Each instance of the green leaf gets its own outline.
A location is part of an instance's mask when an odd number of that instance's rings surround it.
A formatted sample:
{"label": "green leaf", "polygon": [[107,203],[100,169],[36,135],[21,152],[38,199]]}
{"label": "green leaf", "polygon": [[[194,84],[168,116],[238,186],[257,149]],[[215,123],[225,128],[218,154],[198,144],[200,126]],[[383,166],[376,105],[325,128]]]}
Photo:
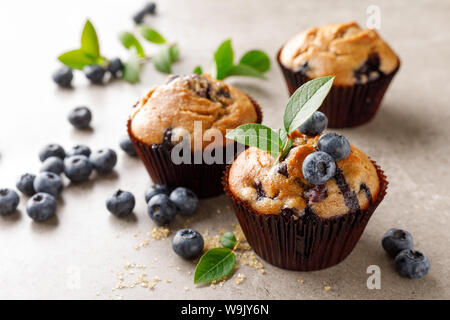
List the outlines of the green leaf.
{"label": "green leaf", "polygon": [[[280,138],[282,142],[282,149],[284,148],[284,150],[282,150],[282,153],[280,156],[281,160],[282,159],[287,155],[293,144],[292,139],[288,139],[287,133],[286,132],[284,128],[280,128],[279,131]],[[286,144],[287,142],[287,146]]]}
{"label": "green leaf", "polygon": [[81,41],[81,50],[85,52],[87,54],[95,58],[100,57],[100,51],[98,39],[96,31],[90,20],[87,20],[85,24],[82,32]]}
{"label": "green leaf", "polygon": [[194,277],[194,283],[208,283],[215,280],[219,279],[230,274],[233,270],[236,262],[236,258],[235,253],[231,250],[227,248],[215,248],[206,252],[200,259],[196,267]]}
{"label": "green leaf", "polygon": [[216,51],[214,55],[215,66],[216,68],[215,73],[215,78],[219,80],[224,79],[227,75],[229,71],[233,66],[234,55],[230,39],[223,42]]}
{"label": "green leaf", "polygon": [[74,50],[66,52],[60,55],[58,58],[62,63],[69,67],[73,69],[77,69],[82,70],[85,66],[98,63],[98,59],[89,55],[82,50],[80,49],[76,49],[78,50]]}
{"label": "green leaf", "polygon": [[174,44],[169,47],[169,52],[172,63],[178,61],[179,57],[179,48],[177,44]]}
{"label": "green leaf", "polygon": [[255,69],[247,65],[243,64],[239,64],[234,66],[228,71],[227,76],[245,76],[254,77],[262,79],[266,79],[262,73]]}
{"label": "green leaf", "polygon": [[166,39],[159,33],[155,30],[144,25],[140,25],[139,27],[139,31],[143,38],[153,43],[160,44],[162,44],[166,42]]}
{"label": "green leaf", "polygon": [[172,58],[171,51],[170,47],[166,46],[163,47],[163,48],[158,51],[152,59],[154,65],[157,70],[163,73],[171,74],[171,66],[173,61]]}
{"label": "green leaf", "polygon": [[284,115],[284,128],[289,134],[306,121],[321,105],[332,86],[334,76],[328,76],[319,78],[309,81],[296,90],[289,100],[286,107]]}
{"label": "green leaf", "polygon": [[249,66],[258,71],[262,73],[263,73],[269,70],[271,65],[270,60],[268,56],[265,52],[258,50],[251,50],[244,54],[244,55],[240,60],[240,64],[243,64]]}
{"label": "green leaf", "polygon": [[128,32],[124,31],[126,32],[121,32],[119,35],[119,39],[126,49],[135,48],[136,52],[137,52],[138,56],[142,58],[145,57],[145,52],[141,44],[140,43],[132,33]]}
{"label": "green leaf", "polygon": [[231,232],[226,232],[222,235],[221,240],[221,242],[222,246],[226,248],[233,249],[235,246],[237,241],[235,235]]}
{"label": "green leaf", "polygon": [[195,67],[193,71],[193,73],[201,75],[202,73],[203,75],[203,71],[201,66],[199,65]]}
{"label": "green leaf", "polygon": [[276,159],[281,151],[282,147],[282,142],[278,133],[270,128],[260,124],[251,123],[242,125],[226,134],[226,138],[233,140],[245,145],[252,146],[256,147],[262,150],[267,151]]}
{"label": "green leaf", "polygon": [[130,58],[125,62],[124,67],[124,69],[122,78],[126,81],[130,83],[136,83],[140,81],[140,73],[139,58],[136,53],[135,53],[130,56]]}

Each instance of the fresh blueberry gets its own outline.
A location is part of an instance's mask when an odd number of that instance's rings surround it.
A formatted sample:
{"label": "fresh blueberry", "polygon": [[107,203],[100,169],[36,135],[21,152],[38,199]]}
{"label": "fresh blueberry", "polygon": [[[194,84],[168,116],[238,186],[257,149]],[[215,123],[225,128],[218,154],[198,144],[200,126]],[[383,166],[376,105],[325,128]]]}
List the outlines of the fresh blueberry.
{"label": "fresh blueberry", "polygon": [[89,147],[84,145],[77,145],[73,147],[67,152],[66,157],[68,157],[76,155],[83,155],[87,157],[89,157],[91,153],[91,151]]}
{"label": "fresh blueberry", "polygon": [[93,84],[102,84],[104,80],[104,78],[106,71],[104,68],[99,65],[92,65],[84,66],[83,71],[85,75],[90,81]]}
{"label": "fresh blueberry", "polygon": [[39,157],[41,162],[45,161],[48,157],[54,156],[59,158],[64,159],[65,155],[65,151],[64,151],[63,147],[57,144],[49,144],[44,147],[43,147],[39,153]]}
{"label": "fresh blueberry", "polygon": [[28,196],[32,196],[35,192],[33,184],[36,177],[34,174],[26,173],[22,175],[21,175],[16,184],[17,189],[23,193],[23,194]]}
{"label": "fresh blueberry", "polygon": [[119,217],[123,217],[129,215],[133,210],[135,206],[135,199],[132,193],[125,191],[119,189],[112,194],[107,200],[106,205],[108,210],[114,215]]}
{"label": "fresh blueberry", "polygon": [[142,11],[137,12],[135,15],[134,14],[132,18],[135,23],[136,24],[138,25],[143,23],[144,19],[146,15],[146,12]]}
{"label": "fresh blueberry", "polygon": [[345,159],[350,153],[351,149],[350,144],[347,139],[343,136],[339,134],[335,133],[327,133],[320,136],[317,142],[318,151],[319,150],[327,153],[333,157],[335,161],[339,161]]}
{"label": "fresh blueberry", "polygon": [[147,3],[143,9],[144,12],[148,14],[155,14],[156,10],[156,4],[154,2],[150,2],[148,3]]}
{"label": "fresh blueberry", "polygon": [[63,188],[63,182],[59,176],[51,172],[40,172],[36,177],[33,184],[35,191],[39,193],[44,192],[42,193],[47,193],[57,198],[61,192]]}
{"label": "fresh blueberry", "polygon": [[161,225],[167,224],[171,222],[174,218],[178,211],[176,206],[169,198],[166,194],[158,194],[153,196],[148,203],[148,213],[150,217],[156,224]]}
{"label": "fresh blueberry", "polygon": [[198,232],[192,229],[187,228],[185,229],[181,229],[177,231],[172,241],[172,247],[176,254],[183,258],[188,259],[192,259],[198,256],[202,251],[204,247],[204,241],[202,235]]}
{"label": "fresh blueberry", "polygon": [[120,141],[120,148],[124,151],[130,156],[134,157],[137,156],[137,153],[131,140],[129,137],[130,136],[124,136]]}
{"label": "fresh blueberry", "polygon": [[60,87],[65,88],[69,88],[71,87],[71,83],[73,79],[73,74],[72,70],[68,67],[64,66],[54,72],[52,76],[53,81]]}
{"label": "fresh blueberry", "polygon": [[77,183],[87,181],[93,170],[93,166],[87,157],[83,155],[76,155],[69,157],[64,160],[64,172],[67,177],[73,182]]}
{"label": "fresh blueberry", "polygon": [[180,214],[185,215],[191,215],[197,210],[199,202],[198,198],[194,192],[189,189],[183,187],[179,187],[172,191],[170,195],[170,199],[177,205]]}
{"label": "fresh blueberry", "polygon": [[302,171],[305,178],[308,182],[314,185],[318,185],[325,184],[329,180],[335,175],[336,167],[335,161],[330,155],[326,153],[321,151],[317,151],[308,155],[304,160],[302,167]]}
{"label": "fresh blueberry", "polygon": [[117,78],[121,78],[123,73],[124,66],[120,58],[114,58],[116,59],[112,59],[109,63],[107,69],[109,71],[113,77]]}
{"label": "fresh blueberry", "polygon": [[8,188],[2,188],[4,189],[0,189],[0,215],[7,215],[12,213],[16,210],[19,203],[19,197],[17,193],[13,190]]}
{"label": "fresh blueberry", "polygon": [[108,148],[104,148],[91,153],[90,157],[89,155],[89,160],[93,166],[96,171],[101,174],[105,174],[111,172],[113,169],[117,162],[117,156],[114,150]]}
{"label": "fresh blueberry", "polygon": [[47,220],[53,217],[56,211],[57,204],[56,200],[52,195],[45,193],[37,193],[28,200],[26,207],[27,214],[35,221],[42,222]]}
{"label": "fresh blueberry", "polygon": [[146,191],[145,196],[146,203],[148,203],[152,197],[158,194],[164,194],[168,196],[170,195],[171,190],[168,186],[159,184],[154,184]]}
{"label": "fresh blueberry", "polygon": [[61,174],[64,170],[64,164],[63,160],[58,157],[53,156],[48,158],[42,163],[42,165],[40,171],[42,172],[46,171],[48,172],[52,172],[56,174]]}
{"label": "fresh blueberry", "polygon": [[420,278],[424,276],[429,272],[430,268],[430,263],[428,258],[424,254],[419,251],[411,249],[406,249],[397,254],[395,259],[396,269],[399,274],[404,277],[413,278]]}
{"label": "fresh blueberry", "polygon": [[392,257],[395,258],[400,251],[407,249],[413,249],[413,239],[410,233],[406,231],[400,229],[392,228],[385,233],[382,239],[382,246],[387,253]]}
{"label": "fresh blueberry", "polygon": [[92,120],[92,114],[90,110],[86,107],[84,106],[74,108],[69,114],[68,117],[69,122],[76,128],[79,129],[84,129],[89,128],[91,120]]}
{"label": "fresh blueberry", "polygon": [[328,122],[328,120],[325,114],[319,111],[316,111],[311,117],[298,128],[299,131],[304,134],[310,136],[315,136],[319,134],[324,131],[327,126]]}

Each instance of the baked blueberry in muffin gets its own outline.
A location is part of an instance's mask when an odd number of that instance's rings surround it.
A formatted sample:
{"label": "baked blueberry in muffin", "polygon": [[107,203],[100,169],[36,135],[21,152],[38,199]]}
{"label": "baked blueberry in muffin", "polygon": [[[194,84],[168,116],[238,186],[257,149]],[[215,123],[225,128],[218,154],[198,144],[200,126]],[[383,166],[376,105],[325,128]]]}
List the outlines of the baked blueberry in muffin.
{"label": "baked blueberry in muffin", "polygon": [[[226,131],[248,122],[260,122],[262,117],[260,109],[256,102],[238,89],[223,82],[214,79],[208,75],[194,75],[170,76],[164,84],[152,88],[148,93],[137,105],[131,115],[128,125],[129,135],[140,157],[154,182],[175,187],[182,186],[191,189],[200,197],[207,197],[220,194],[223,190],[220,181],[225,165],[226,159],[212,163],[207,163],[200,155],[200,163],[195,164],[194,153],[201,154],[210,148],[213,156],[218,149],[223,149],[223,157],[225,157],[225,148],[233,142],[225,138]],[[171,157],[171,150],[182,141],[189,141],[189,162],[175,163]],[[190,136],[190,141],[185,139]],[[183,155],[184,150],[179,154]]]}
{"label": "baked blueberry in muffin", "polygon": [[358,125],[367,122],[375,115],[384,94],[389,84],[399,67],[400,61],[396,54],[374,29],[363,29],[355,22],[332,24],[311,28],[297,35],[286,43],[281,49],[278,55],[278,61],[284,75],[291,94],[301,85],[309,80],[325,76],[333,75],[335,78],[332,91],[320,110],[329,117],[329,127],[345,127]]}

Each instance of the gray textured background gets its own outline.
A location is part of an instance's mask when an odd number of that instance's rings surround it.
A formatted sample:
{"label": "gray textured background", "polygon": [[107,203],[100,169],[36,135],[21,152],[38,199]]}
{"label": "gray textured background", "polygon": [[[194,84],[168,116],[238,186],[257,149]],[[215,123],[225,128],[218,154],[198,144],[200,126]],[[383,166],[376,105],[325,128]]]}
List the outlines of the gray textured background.
{"label": "gray textured background", "polygon": [[[37,154],[40,147],[48,142],[59,142],[67,148],[77,143],[85,143],[93,148],[114,147],[119,153],[119,160],[115,173],[80,186],[68,186],[62,196],[57,218],[46,224],[35,224],[27,217],[23,198],[17,214],[0,220],[0,298],[87,298],[192,299],[253,298],[258,299],[377,298],[450,298],[449,279],[449,172],[449,99],[450,23],[448,19],[449,1],[237,1],[177,1],[158,2],[158,16],[148,21],[169,39],[179,42],[182,60],[174,68],[174,73],[186,73],[199,63],[208,68],[214,50],[222,40],[231,37],[238,56],[250,48],[263,48],[273,57],[282,44],[299,31],[315,25],[354,20],[365,26],[367,5],[376,4],[381,8],[381,33],[401,58],[402,66],[386,95],[383,105],[374,121],[364,127],[340,131],[384,167],[390,182],[388,195],[374,215],[353,253],[341,264],[328,270],[306,273],[284,271],[264,263],[266,272],[263,276],[245,266],[238,270],[248,277],[239,287],[230,281],[215,289],[205,286],[195,287],[192,282],[193,263],[183,261],[171,252],[170,239],[151,241],[149,247],[137,251],[134,247],[152,227],[143,198],[144,191],[151,183],[139,160],[127,158],[118,148],[118,139],[124,132],[126,118],[132,105],[149,87],[164,80],[150,65],[144,68],[141,83],[134,86],[118,81],[106,87],[90,87],[81,74],[77,74],[73,91],[59,91],[50,80],[57,54],[77,46],[84,18],[90,17],[98,30],[103,54],[127,56],[116,38],[117,32],[133,27],[129,17],[144,1],[73,1],[0,1],[0,27],[2,31],[0,126],[0,186],[13,187],[17,177],[26,171],[37,171],[39,167]],[[394,272],[392,263],[380,248],[381,235],[390,227],[403,227],[413,234],[417,248],[430,256],[432,271],[425,278],[413,281],[401,278]],[[235,78],[227,80],[255,98],[263,106],[265,124],[278,128],[288,96],[280,70],[273,59],[273,67],[268,74],[268,81]],[[190,225],[202,232],[216,233],[223,228],[229,230],[236,221],[224,196],[201,202],[200,210]],[[113,290],[117,283],[116,274],[129,261],[147,265],[147,277],[159,276],[162,280],[153,291],[140,288]],[[105,198],[118,187],[134,192],[137,198],[136,218],[126,221],[115,219],[105,209]],[[94,112],[93,131],[84,133],[73,130],[66,120],[68,110],[80,104],[87,104]],[[373,263],[381,268],[381,290],[368,290],[366,268]],[[174,223],[173,230],[185,223],[180,219]],[[136,275],[127,275],[126,281],[136,279]]]}

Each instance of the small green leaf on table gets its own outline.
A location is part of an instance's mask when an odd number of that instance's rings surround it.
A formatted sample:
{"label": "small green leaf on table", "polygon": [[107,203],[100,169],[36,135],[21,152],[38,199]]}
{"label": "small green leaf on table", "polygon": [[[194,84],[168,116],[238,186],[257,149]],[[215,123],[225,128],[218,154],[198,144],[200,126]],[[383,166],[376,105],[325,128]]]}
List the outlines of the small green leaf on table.
{"label": "small green leaf on table", "polygon": [[137,52],[138,56],[142,58],[145,57],[145,52],[142,46],[135,36],[131,33],[126,31],[125,32],[121,32],[119,35],[119,39],[126,49],[135,48],[136,52]]}
{"label": "small green leaf on table", "polygon": [[158,51],[152,59],[154,65],[157,70],[163,73],[165,73],[170,74],[171,72],[172,59],[170,51],[170,47],[166,46],[163,47],[163,48]]}
{"label": "small green leaf on table", "polygon": [[223,42],[216,51],[214,55],[215,67],[215,78],[219,80],[223,79],[227,76],[229,71],[233,66],[234,55],[230,39]]}
{"label": "small green leaf on table", "polygon": [[264,74],[250,66],[243,64],[239,64],[234,66],[228,71],[227,76],[245,76],[254,77],[262,79],[265,79]]}
{"label": "small green leaf on table", "polygon": [[93,57],[94,58],[100,57],[100,50],[99,46],[98,37],[95,29],[90,20],[87,20],[85,24],[82,32],[81,41],[81,50],[83,51],[88,55]]}
{"label": "small green leaf on table", "polygon": [[136,53],[133,53],[125,63],[124,65],[124,69],[122,78],[126,81],[130,83],[136,83],[140,81],[140,71],[139,58]]}
{"label": "small green leaf on table", "polygon": [[162,44],[166,42],[166,40],[160,33],[155,30],[144,25],[140,25],[139,27],[139,31],[143,38],[153,43],[160,44]]}
{"label": "small green leaf on table", "polygon": [[99,63],[99,59],[96,59],[96,58],[89,55],[84,51],[80,49],[76,49],[76,50],[69,51],[62,54],[58,57],[58,61],[59,60],[64,64],[69,67],[73,69],[77,69],[82,70],[85,66]]}
{"label": "small green leaf on table", "polygon": [[237,241],[235,235],[231,232],[226,232],[222,235],[221,239],[221,243],[223,247],[231,249],[234,249],[235,246]]}
{"label": "small green leaf on table", "polygon": [[235,253],[231,250],[227,248],[215,248],[206,252],[200,259],[196,267],[194,277],[194,284],[203,283],[208,283],[226,276],[230,274],[233,270],[235,266],[236,262],[236,257]]}
{"label": "small green leaf on table", "polygon": [[260,50],[250,50],[242,56],[239,63],[245,65],[249,66],[258,71],[261,73],[263,73],[269,70],[271,65],[270,60],[267,54],[264,52]]}

